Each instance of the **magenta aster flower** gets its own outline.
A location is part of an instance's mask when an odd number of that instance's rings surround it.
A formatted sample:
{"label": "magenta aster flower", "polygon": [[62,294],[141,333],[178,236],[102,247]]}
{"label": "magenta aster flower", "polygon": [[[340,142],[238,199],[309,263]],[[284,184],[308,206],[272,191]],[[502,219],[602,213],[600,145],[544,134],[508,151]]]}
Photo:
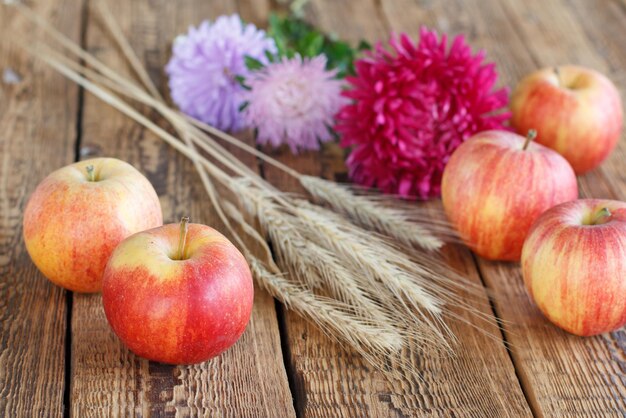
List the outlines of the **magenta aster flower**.
{"label": "magenta aster flower", "polygon": [[266,51],[276,53],[275,41],[251,24],[244,24],[237,14],[229,16],[221,16],[213,23],[203,21],[198,28],[190,27],[188,33],[177,37],[173,45],[173,54],[166,67],[172,99],[183,112],[219,129],[235,131],[244,127],[239,109],[243,102],[243,89],[235,76],[246,76],[250,73],[246,67],[244,57],[249,56],[267,64]]}
{"label": "magenta aster flower", "polygon": [[389,42],[393,51],[387,51],[379,44],[371,54],[355,63],[356,76],[346,78],[351,86],[343,95],[353,101],[341,109],[337,116],[336,130],[342,135],[341,146],[353,148],[346,162],[352,179],[356,182],[371,187],[377,187],[385,192],[413,198],[427,198],[439,195],[442,173],[451,153],[464,141],[477,132],[490,129],[506,129],[503,124],[511,115],[502,111],[508,102],[508,89],[492,90],[498,78],[494,63],[483,64],[484,52],[473,55],[463,36],[457,36],[448,51],[446,34],[439,41],[435,32],[422,27],[419,42],[416,46],[405,33]]}
{"label": "magenta aster flower", "polygon": [[244,116],[246,123],[257,128],[257,143],[262,144],[270,144],[275,147],[286,143],[295,154],[299,150],[319,150],[319,143],[332,139],[330,128],[334,122],[333,117],[346,100],[341,96],[341,81],[336,79],[336,71],[325,70],[326,58],[323,54],[311,59],[303,59],[299,56],[273,63],[254,73],[246,81],[250,88],[246,95],[248,104],[244,111]]}

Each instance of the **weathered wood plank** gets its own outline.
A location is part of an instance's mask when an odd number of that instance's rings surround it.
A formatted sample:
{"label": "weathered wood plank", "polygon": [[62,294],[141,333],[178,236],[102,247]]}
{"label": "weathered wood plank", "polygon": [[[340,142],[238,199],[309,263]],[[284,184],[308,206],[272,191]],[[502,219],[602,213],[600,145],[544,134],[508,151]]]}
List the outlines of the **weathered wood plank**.
{"label": "weathered wood plank", "polygon": [[[15,46],[5,42],[0,45],[0,71],[13,70],[22,79],[14,84],[0,80],[0,416],[10,417],[61,416],[63,412],[63,398],[65,379],[66,292],[47,281],[29,259],[22,238],[22,214],[28,198],[40,181],[53,170],[73,162],[78,98],[78,89],[46,66],[27,56]],[[80,2],[52,0],[37,4],[36,11],[50,20],[71,38],[78,39],[80,23]],[[7,6],[0,5],[0,37],[5,40],[8,33],[23,34],[36,30]]]}
{"label": "weathered wood plank", "polygon": [[[525,416],[531,415],[495,322],[486,327],[486,331],[497,336],[495,341],[467,325],[452,322],[452,329],[459,338],[456,358],[446,358],[431,352],[418,353],[414,350],[409,354],[419,365],[424,380],[408,380],[389,382],[353,352],[344,350],[324,336],[317,328],[290,311],[284,311],[284,323],[289,351],[287,356],[293,375],[297,409],[304,416],[411,416],[418,415],[441,416]],[[387,19],[378,3],[369,1],[351,2],[313,1],[306,13],[321,27],[353,42],[363,38],[373,41],[388,38]],[[307,153],[292,157],[286,149],[273,152],[280,160],[305,173],[336,179],[346,179],[342,150],[336,145],[327,145],[321,153]],[[469,251],[459,248],[448,248],[446,255],[451,265],[463,272],[474,282],[480,282]],[[270,167],[264,167],[268,180],[286,190],[300,190],[296,182]],[[485,298],[473,305],[485,313],[492,314]],[[465,312],[455,311],[475,325],[477,321]],[[399,29],[392,21],[392,29]]]}
{"label": "weathered wood plank", "polygon": [[[46,282],[28,261],[20,241],[20,214],[28,194],[48,171],[72,161],[77,89],[37,63],[34,67],[11,49],[2,48],[0,62],[17,62],[16,69],[27,78],[21,85],[0,87],[0,156],[0,198],[2,217],[0,240],[0,416],[60,415],[62,410],[65,309],[64,293]],[[293,414],[284,373],[272,299],[257,291],[253,320],[242,340],[223,357],[197,367],[168,367],[138,359],[122,347],[107,327],[98,296],[76,295],[72,325],[72,395],[74,416],[114,416],[233,415],[284,416]],[[618,36],[625,16],[623,0],[607,1],[592,4],[579,0],[567,2],[426,1],[336,2],[317,0],[308,12],[323,27],[350,39],[385,39],[387,27],[415,35],[422,22],[453,33],[465,32],[474,46],[486,48],[501,70],[509,85],[537,66],[575,62],[605,71],[624,90],[624,40]],[[494,415],[521,415],[528,412],[503,347],[466,327],[454,325],[463,351],[457,359],[443,359],[426,354],[419,358],[425,381],[388,383],[355,355],[326,340],[316,328],[288,311],[284,317],[289,367],[293,372],[299,412],[311,416]],[[507,321],[506,334],[525,393],[537,415],[625,414],[624,331],[584,340],[567,335],[547,323],[527,298],[517,265],[479,261],[480,273],[497,295],[496,310]],[[95,99],[86,98],[82,156],[110,155],[131,161],[147,174],[158,190],[168,222],[187,212],[196,220],[211,223],[215,217],[191,165],[143,131]],[[176,5],[161,1],[151,5],[118,1],[114,8],[163,91],[166,81],[161,70],[167,55],[166,43],[175,35],[202,18],[234,11],[229,1]],[[625,143],[622,138],[619,148],[601,168],[580,179],[582,195],[626,199]],[[340,150],[332,145],[322,153],[291,157],[279,152],[285,162],[308,173],[344,179]],[[37,7],[73,38],[78,37],[79,6],[49,2]],[[110,62],[119,63],[105,38],[91,22],[88,45]],[[450,263],[479,280],[470,257],[464,249],[449,249]],[[267,12],[266,1],[241,3],[243,17],[261,22]],[[268,168],[268,178],[290,189],[295,184]],[[48,156],[44,163],[28,164],[33,154]],[[12,17],[0,8],[2,28]]]}
{"label": "weathered wood plank", "polygon": [[[623,331],[595,338],[583,339],[566,334],[547,322],[527,296],[518,264],[489,262],[478,258],[479,269],[485,282],[496,294],[496,313],[506,321],[506,336],[511,345],[512,355],[525,392],[536,414],[541,416],[622,415],[625,411],[623,370],[624,338]],[[441,16],[444,10],[455,10],[455,17],[447,13],[446,28],[454,33],[465,32],[474,46],[485,48],[503,71],[504,81],[513,86],[521,77],[539,67],[569,63],[574,63],[597,68],[602,72],[606,69],[603,57],[594,53],[594,48],[581,29],[580,23],[572,14],[570,5],[563,2],[530,1],[525,2],[493,1],[439,2],[436,7],[442,9],[434,15]],[[625,170],[618,153],[600,169],[580,178],[582,196],[613,197],[619,170]],[[590,10],[604,8],[607,2],[591,3],[578,2],[589,25],[599,32],[607,30],[604,22],[591,17]],[[437,25],[436,19],[426,18],[426,23]]]}
{"label": "weathered wood plank", "polygon": [[[223,355],[197,366],[175,367],[152,363],[136,357],[121,345],[106,323],[99,295],[75,297],[72,321],[72,407],[74,416],[266,416],[285,417],[295,415],[281,353],[280,339],[273,299],[264,292],[257,290],[251,321],[241,340]],[[85,97],[81,156],[105,155],[118,157],[130,162],[148,176],[160,196],[166,222],[174,222],[186,213],[193,221],[209,224],[223,231],[192,164],[131,121],[91,96]],[[198,24],[200,20],[235,11],[230,2],[191,1],[180,3],[165,1],[131,2],[111,0],[111,7],[141,58],[146,62],[156,83],[166,92],[166,80],[162,70],[169,57],[171,40],[191,24]],[[117,51],[97,24],[96,19],[90,17],[87,35],[87,46],[102,60],[114,66],[124,68]],[[267,10],[260,1],[255,8],[245,8],[246,18],[256,22],[265,17]],[[250,165],[256,165],[254,158],[248,158]]]}

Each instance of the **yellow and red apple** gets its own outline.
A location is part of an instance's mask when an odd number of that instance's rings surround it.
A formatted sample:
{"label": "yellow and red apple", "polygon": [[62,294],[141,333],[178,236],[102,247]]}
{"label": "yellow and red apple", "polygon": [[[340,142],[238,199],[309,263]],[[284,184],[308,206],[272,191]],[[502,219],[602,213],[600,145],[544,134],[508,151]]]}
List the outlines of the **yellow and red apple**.
{"label": "yellow and red apple", "polygon": [[448,218],[455,227],[466,244],[478,254],[487,259],[519,261],[523,243],[532,224],[542,212],[559,203],[576,199],[578,192],[575,174],[568,162],[556,152],[521,136],[507,131],[485,131],[474,136],[459,146],[452,155],[444,170],[442,181],[442,193],[443,205]]}
{"label": "yellow and red apple", "polygon": [[596,71],[576,66],[563,66],[555,68],[546,68],[530,74],[521,81],[512,95],[511,104],[512,115],[511,124],[519,134],[524,134],[530,129],[536,129],[538,133],[537,142],[557,151],[569,161],[577,174],[582,174],[594,168],[607,158],[618,142],[622,126],[622,105],[619,92],[615,86],[607,77]]}
{"label": "yellow and red apple", "polygon": [[253,284],[251,274],[245,259],[235,246],[216,230],[200,224],[190,224],[187,231],[184,220],[181,225],[171,224],[135,234],[122,242],[111,256],[104,275],[103,288],[103,302],[106,316],[113,330],[125,345],[137,355],[155,361],[171,364],[190,364],[202,362],[219,354],[234,344],[243,333],[249,320],[253,302]]}
{"label": "yellow and red apple", "polygon": [[162,225],[162,214],[158,196],[149,181],[131,165],[113,158],[98,158],[69,165],[52,173],[40,183],[30,198],[24,213],[23,230],[26,247],[33,262],[50,281],[69,290],[80,292],[96,292],[101,289],[102,277],[108,259],[114,249],[123,239],[136,232]]}
{"label": "yellow and red apple", "polygon": [[571,333],[582,336],[588,336],[616,330],[626,324],[626,203],[610,200],[581,199],[556,206],[543,214],[533,226],[523,247],[522,260],[522,272],[528,292],[539,308],[551,322]]}

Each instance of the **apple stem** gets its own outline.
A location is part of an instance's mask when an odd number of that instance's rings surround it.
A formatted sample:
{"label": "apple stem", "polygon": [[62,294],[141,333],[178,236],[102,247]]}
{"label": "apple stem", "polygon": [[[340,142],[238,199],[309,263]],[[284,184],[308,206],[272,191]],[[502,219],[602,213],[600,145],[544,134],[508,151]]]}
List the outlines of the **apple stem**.
{"label": "apple stem", "polygon": [[176,256],[175,260],[185,260],[185,249],[188,230],[189,216],[182,216],[180,223],[180,231],[178,247]]}
{"label": "apple stem", "polygon": [[88,165],[86,168],[88,181],[93,182],[95,181],[95,177],[94,166],[92,165]]}
{"label": "apple stem", "polygon": [[557,78],[557,84],[559,87],[563,84],[561,82],[560,71],[558,67],[554,67],[554,69],[553,70]]}
{"label": "apple stem", "polygon": [[531,142],[535,139],[537,135],[537,131],[534,129],[530,129],[527,134],[526,139],[526,140],[524,143],[522,150],[526,150]]}
{"label": "apple stem", "polygon": [[612,214],[608,208],[604,207],[597,213],[593,220],[593,225],[596,225],[604,222],[600,222],[602,221],[606,218],[608,218],[612,216]]}

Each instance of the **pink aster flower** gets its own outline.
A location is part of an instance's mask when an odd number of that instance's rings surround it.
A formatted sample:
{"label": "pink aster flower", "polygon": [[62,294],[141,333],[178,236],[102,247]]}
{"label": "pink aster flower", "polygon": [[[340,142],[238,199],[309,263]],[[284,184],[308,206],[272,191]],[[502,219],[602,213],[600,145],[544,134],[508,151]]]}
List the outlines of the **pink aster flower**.
{"label": "pink aster flower", "polygon": [[275,41],[251,24],[244,24],[237,14],[229,16],[221,16],[213,23],[203,21],[198,28],[190,27],[188,33],[177,37],[173,45],[173,54],[166,67],[172,99],[183,112],[222,130],[238,130],[244,127],[239,109],[243,102],[244,90],[236,79],[236,75],[246,77],[250,71],[246,68],[244,56],[250,56],[266,64],[265,51],[276,53]]}
{"label": "pink aster flower", "polygon": [[323,54],[311,59],[303,59],[299,56],[273,63],[254,73],[246,81],[250,88],[246,95],[248,104],[244,111],[244,118],[247,124],[257,128],[257,143],[262,144],[271,144],[274,148],[286,143],[295,154],[299,150],[319,150],[319,142],[325,142],[333,138],[329,129],[334,123],[333,117],[346,100],[341,95],[341,81],[336,79],[336,71],[325,70],[326,58]]}
{"label": "pink aster flower", "polygon": [[464,141],[477,132],[490,129],[506,129],[504,123],[511,115],[502,111],[508,102],[508,89],[493,90],[497,77],[495,65],[482,63],[486,55],[482,51],[474,55],[463,36],[456,36],[448,51],[446,34],[439,41],[435,32],[422,27],[419,42],[416,46],[405,33],[390,41],[392,51],[386,50],[379,44],[371,54],[355,63],[356,76],[346,78],[351,86],[343,95],[353,101],[341,109],[337,116],[336,130],[342,135],[341,146],[353,148],[346,162],[352,179],[358,183],[409,198],[427,198],[439,195],[442,173],[451,153]]}

